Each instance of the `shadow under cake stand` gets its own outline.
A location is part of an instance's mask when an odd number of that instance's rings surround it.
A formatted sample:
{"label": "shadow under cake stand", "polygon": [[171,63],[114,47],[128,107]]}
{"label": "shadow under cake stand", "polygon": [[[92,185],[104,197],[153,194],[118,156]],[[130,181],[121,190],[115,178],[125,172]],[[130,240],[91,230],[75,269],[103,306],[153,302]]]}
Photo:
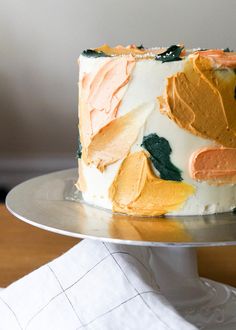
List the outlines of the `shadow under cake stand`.
{"label": "shadow under cake stand", "polygon": [[6,203],[8,210],[18,218],[34,226],[60,234],[81,238],[87,238],[122,244],[151,247],[154,258],[152,266],[155,272],[158,283],[162,292],[184,318],[201,329],[219,329],[230,330],[236,329],[236,290],[232,287],[207,279],[199,277],[197,268],[196,247],[236,245],[236,215],[231,213],[203,216],[199,216],[144,218],[120,215],[83,203],[79,194],[73,187],[76,180],[77,170],[72,169],[52,173],[29,180],[15,187],[7,196]]}

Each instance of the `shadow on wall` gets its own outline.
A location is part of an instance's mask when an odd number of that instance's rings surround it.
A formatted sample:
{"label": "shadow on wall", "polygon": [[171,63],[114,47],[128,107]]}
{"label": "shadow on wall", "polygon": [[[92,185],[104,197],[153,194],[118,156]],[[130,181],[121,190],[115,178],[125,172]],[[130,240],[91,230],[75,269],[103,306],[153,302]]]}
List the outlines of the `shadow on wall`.
{"label": "shadow on wall", "polygon": [[24,125],[23,118],[18,110],[16,97],[14,89],[14,85],[9,82],[8,77],[4,77],[0,72],[0,98],[1,102],[0,107],[1,114],[0,127],[0,158],[3,157],[3,154],[8,154],[12,152],[16,152],[16,151],[20,152],[20,150],[17,150],[17,145],[22,138],[22,134],[18,134],[24,130]]}
{"label": "shadow on wall", "polygon": [[[68,62],[70,67],[67,77],[64,73],[66,62],[60,66],[53,64],[52,54],[43,47],[42,36],[38,40],[36,35],[31,35],[26,32],[24,36],[14,25],[18,18],[13,15],[9,17],[5,16],[0,18],[0,28],[3,27],[4,37],[1,45],[0,76],[0,111],[1,115],[0,126],[0,200],[4,199],[6,192],[15,185],[29,178],[46,173],[76,166],[77,128],[77,65],[76,60]],[[27,32],[31,27],[27,26]]]}
{"label": "shadow on wall", "polygon": [[[64,134],[60,123],[65,122],[63,115],[55,116],[53,112],[47,111],[52,105],[48,104],[39,91],[37,97],[40,101],[30,115],[24,112],[24,108],[21,102],[20,106],[18,100],[19,91],[14,83],[10,84],[7,78],[0,80],[1,119],[0,124],[0,130],[1,134],[0,143],[0,201],[3,201],[8,190],[17,184],[30,178],[50,172],[63,169],[77,167],[76,156],[77,128],[74,133],[76,142],[73,142],[71,138],[68,149],[72,152],[65,152],[61,146],[63,142],[66,146],[66,139],[69,139],[68,134]],[[29,96],[32,90],[29,84],[28,89]],[[55,148],[52,148],[54,144],[55,139],[58,139]],[[38,112],[38,118],[32,118],[37,116],[34,111]],[[36,122],[40,119],[40,125]],[[76,120],[74,124],[76,127]]]}
{"label": "shadow on wall", "polygon": [[[3,167],[9,166],[17,170],[18,162],[22,165],[24,159],[28,160],[43,159],[44,167],[51,169],[50,165],[46,166],[46,159],[50,163],[66,159],[71,166],[75,165],[74,159],[77,143],[77,78],[78,72],[76,60],[77,54],[71,54],[69,49],[67,50],[68,56],[75,57],[68,60],[53,47],[58,43],[60,36],[54,29],[54,23],[48,21],[48,33],[43,32],[42,17],[43,12],[37,14],[37,5],[33,6],[26,1],[20,3],[5,3],[0,0],[2,10],[0,14],[1,45],[0,68],[0,109],[1,113],[0,128],[0,178],[3,174]],[[55,169],[61,168],[65,163],[61,163]],[[38,168],[39,173],[44,172],[44,168]],[[60,43],[58,50],[62,47]]]}
{"label": "shadow on wall", "polygon": [[9,78],[1,76],[0,83],[1,114],[0,129],[1,134],[0,143],[0,150],[1,154],[27,155],[67,154],[75,152],[77,140],[77,116],[75,111],[69,110],[67,116],[61,111],[61,107],[56,100],[52,101],[46,96],[40,86],[43,82],[39,83],[30,74],[24,73],[24,81],[18,78],[10,82]]}

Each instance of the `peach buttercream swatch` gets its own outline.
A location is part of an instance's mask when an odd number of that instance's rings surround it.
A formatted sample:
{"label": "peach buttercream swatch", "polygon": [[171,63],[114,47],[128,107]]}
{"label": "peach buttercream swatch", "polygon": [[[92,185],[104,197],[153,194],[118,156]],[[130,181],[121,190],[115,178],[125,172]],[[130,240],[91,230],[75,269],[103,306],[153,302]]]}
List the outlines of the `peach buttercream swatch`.
{"label": "peach buttercream swatch", "polygon": [[229,183],[234,184],[236,183],[236,148],[211,147],[207,147],[196,151],[193,154],[190,161],[190,175],[193,179],[203,181],[207,181],[212,184],[216,184],[216,185]]}
{"label": "peach buttercream swatch", "polygon": [[119,106],[125,91],[124,87],[126,86],[129,81],[132,71],[135,65],[135,60],[130,54],[130,56],[115,58],[106,58],[101,66],[95,74],[91,74],[85,73],[81,79],[80,84],[80,91],[79,110],[80,122],[79,126],[80,130],[80,135],[83,148],[88,146],[93,136],[95,136],[100,129],[116,118]]}

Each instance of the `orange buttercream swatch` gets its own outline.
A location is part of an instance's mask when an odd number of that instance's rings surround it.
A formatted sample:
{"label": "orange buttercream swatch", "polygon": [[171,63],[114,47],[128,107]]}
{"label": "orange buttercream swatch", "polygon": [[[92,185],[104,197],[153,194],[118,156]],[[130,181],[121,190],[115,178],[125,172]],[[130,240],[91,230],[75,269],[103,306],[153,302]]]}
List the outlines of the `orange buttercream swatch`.
{"label": "orange buttercream swatch", "polygon": [[236,52],[227,52],[223,50],[215,49],[217,50],[212,49],[212,50],[199,51],[197,52],[200,56],[205,57],[210,59],[219,67],[232,68],[236,68]]}
{"label": "orange buttercream swatch", "polygon": [[129,152],[131,147],[137,138],[140,131],[149,115],[154,108],[154,103],[146,103],[134,109],[123,116],[115,119],[106,126],[101,129],[92,139],[90,144],[87,149],[83,154],[83,158],[87,164],[93,164],[101,171],[103,171],[105,167],[121,159],[126,156]]}
{"label": "orange buttercream swatch", "polygon": [[191,186],[185,183],[181,182],[162,180],[154,174],[146,154],[143,150],[129,155],[122,163],[117,175],[112,184],[109,190],[109,195],[112,201],[114,212],[119,212],[131,215],[146,216],[155,216],[162,215],[169,212],[174,211],[182,207],[183,203],[194,193],[195,189]]}
{"label": "orange buttercream swatch", "polygon": [[212,66],[211,61],[207,58],[196,55],[186,63],[183,73],[182,71],[168,78],[165,95],[159,98],[161,111],[166,114],[181,127],[196,135],[213,140],[226,147],[232,148],[236,148],[236,101],[234,97],[236,81],[236,76],[232,69],[218,70],[214,70]]}
{"label": "orange buttercream swatch", "polygon": [[125,92],[124,86],[128,83],[130,76],[135,64],[135,59],[131,56],[125,56],[127,57],[113,58],[106,59],[98,70],[94,75],[90,74],[86,74],[81,78],[80,89],[80,101],[79,105],[80,127],[81,140],[83,148],[88,146],[92,137],[103,127],[116,118],[117,112],[122,98]]}
{"label": "orange buttercream swatch", "polygon": [[203,148],[194,152],[190,160],[190,175],[193,179],[203,181],[207,181],[212,184],[216,184],[216,185],[229,183],[234,184],[236,183],[236,148],[211,147],[207,148]]}

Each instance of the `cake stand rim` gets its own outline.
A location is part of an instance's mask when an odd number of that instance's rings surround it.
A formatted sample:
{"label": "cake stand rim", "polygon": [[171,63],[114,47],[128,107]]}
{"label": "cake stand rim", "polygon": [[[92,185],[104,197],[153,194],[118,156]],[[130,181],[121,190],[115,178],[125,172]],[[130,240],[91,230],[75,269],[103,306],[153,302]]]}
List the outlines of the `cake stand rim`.
{"label": "cake stand rim", "polygon": [[[13,214],[18,219],[35,227],[51,232],[67,236],[83,239],[87,238],[97,240],[119,244],[132,245],[146,246],[155,247],[189,247],[193,248],[195,247],[228,246],[236,245],[236,236],[235,240],[219,241],[212,241],[208,242],[200,241],[174,242],[158,241],[138,240],[119,238],[102,236],[98,236],[57,228],[58,227],[49,226],[27,218],[27,217],[20,214],[14,208],[14,203],[12,203],[15,198],[14,194],[18,191],[17,190],[23,186],[33,182],[34,180],[38,180],[48,178],[51,176],[55,175],[60,177],[68,173],[68,174],[72,175],[72,173],[78,169],[72,168],[53,172],[46,174],[41,175],[27,180],[17,185],[11,189],[6,198],[5,204],[9,212]],[[74,204],[79,203],[85,205],[85,207],[92,207],[98,211],[105,211],[98,207],[87,205],[81,202],[71,202],[65,199],[64,202]],[[232,216],[232,212],[227,212],[228,214]],[[172,219],[171,215],[170,217],[166,217],[166,219]],[[209,216],[204,215],[205,220]],[[196,216],[197,219],[202,216]],[[187,221],[188,216],[186,216]],[[224,213],[225,216],[227,213]],[[178,218],[177,216],[174,218]],[[149,218],[145,218],[146,220]]]}

